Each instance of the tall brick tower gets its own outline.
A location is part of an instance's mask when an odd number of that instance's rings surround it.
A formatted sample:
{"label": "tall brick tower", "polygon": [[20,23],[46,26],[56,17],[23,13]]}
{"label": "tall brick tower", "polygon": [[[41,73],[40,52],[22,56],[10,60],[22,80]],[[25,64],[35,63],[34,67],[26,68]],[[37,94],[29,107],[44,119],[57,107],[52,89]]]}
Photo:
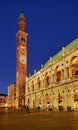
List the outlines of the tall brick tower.
{"label": "tall brick tower", "polygon": [[24,14],[25,13],[21,12],[19,17],[18,20],[18,31],[16,35],[16,96],[17,104],[16,102],[17,106],[16,104],[17,109],[19,107],[21,107],[21,105],[24,105],[24,101],[25,97],[24,99],[25,89],[25,81],[27,73],[27,38],[28,34],[26,32],[26,20],[24,16]]}

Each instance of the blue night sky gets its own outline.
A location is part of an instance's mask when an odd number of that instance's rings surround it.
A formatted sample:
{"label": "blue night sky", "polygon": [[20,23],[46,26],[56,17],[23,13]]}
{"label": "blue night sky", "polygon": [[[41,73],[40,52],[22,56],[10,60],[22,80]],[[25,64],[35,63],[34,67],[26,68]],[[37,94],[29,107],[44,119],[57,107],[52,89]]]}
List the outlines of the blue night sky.
{"label": "blue night sky", "polygon": [[32,74],[34,73],[34,69],[35,70],[39,71],[41,64],[45,64],[48,59],[59,51],[60,51],[62,47],[66,46],[68,44],[77,37],[78,37],[78,0],[12,0],[14,1],[8,0],[2,0],[0,3],[0,93],[7,93],[7,86],[10,84],[15,82],[16,64],[16,36],[15,38],[17,31],[17,21],[21,11],[22,9],[26,18],[27,23],[27,27],[26,32],[29,34],[28,39],[28,74],[26,75]]}

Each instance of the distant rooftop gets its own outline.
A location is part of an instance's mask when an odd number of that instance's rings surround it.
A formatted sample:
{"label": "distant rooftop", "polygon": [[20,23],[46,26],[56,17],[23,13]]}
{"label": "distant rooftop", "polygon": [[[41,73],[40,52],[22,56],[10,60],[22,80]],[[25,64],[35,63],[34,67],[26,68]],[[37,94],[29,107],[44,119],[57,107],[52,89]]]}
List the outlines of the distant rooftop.
{"label": "distant rooftop", "polygon": [[0,96],[7,96],[7,94],[0,94]]}

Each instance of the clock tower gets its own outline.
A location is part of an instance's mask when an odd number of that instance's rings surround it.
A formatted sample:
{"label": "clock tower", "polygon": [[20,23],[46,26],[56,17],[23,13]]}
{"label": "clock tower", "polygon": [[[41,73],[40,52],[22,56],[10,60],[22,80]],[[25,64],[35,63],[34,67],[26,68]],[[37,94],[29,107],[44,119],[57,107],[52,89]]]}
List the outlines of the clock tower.
{"label": "clock tower", "polygon": [[24,105],[25,99],[24,94],[25,96],[25,81],[27,73],[27,38],[28,34],[26,32],[26,20],[24,16],[24,14],[25,13],[21,12],[19,17],[18,20],[18,31],[16,35],[16,104],[17,104],[16,106],[17,108],[22,106],[20,105]]}

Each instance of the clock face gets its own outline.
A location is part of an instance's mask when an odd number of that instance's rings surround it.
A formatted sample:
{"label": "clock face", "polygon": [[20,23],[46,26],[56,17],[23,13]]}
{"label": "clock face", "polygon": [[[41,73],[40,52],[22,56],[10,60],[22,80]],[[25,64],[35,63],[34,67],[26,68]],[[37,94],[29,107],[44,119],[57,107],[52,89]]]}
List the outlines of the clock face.
{"label": "clock face", "polygon": [[26,64],[26,57],[23,55],[20,56],[20,61],[22,64]]}

